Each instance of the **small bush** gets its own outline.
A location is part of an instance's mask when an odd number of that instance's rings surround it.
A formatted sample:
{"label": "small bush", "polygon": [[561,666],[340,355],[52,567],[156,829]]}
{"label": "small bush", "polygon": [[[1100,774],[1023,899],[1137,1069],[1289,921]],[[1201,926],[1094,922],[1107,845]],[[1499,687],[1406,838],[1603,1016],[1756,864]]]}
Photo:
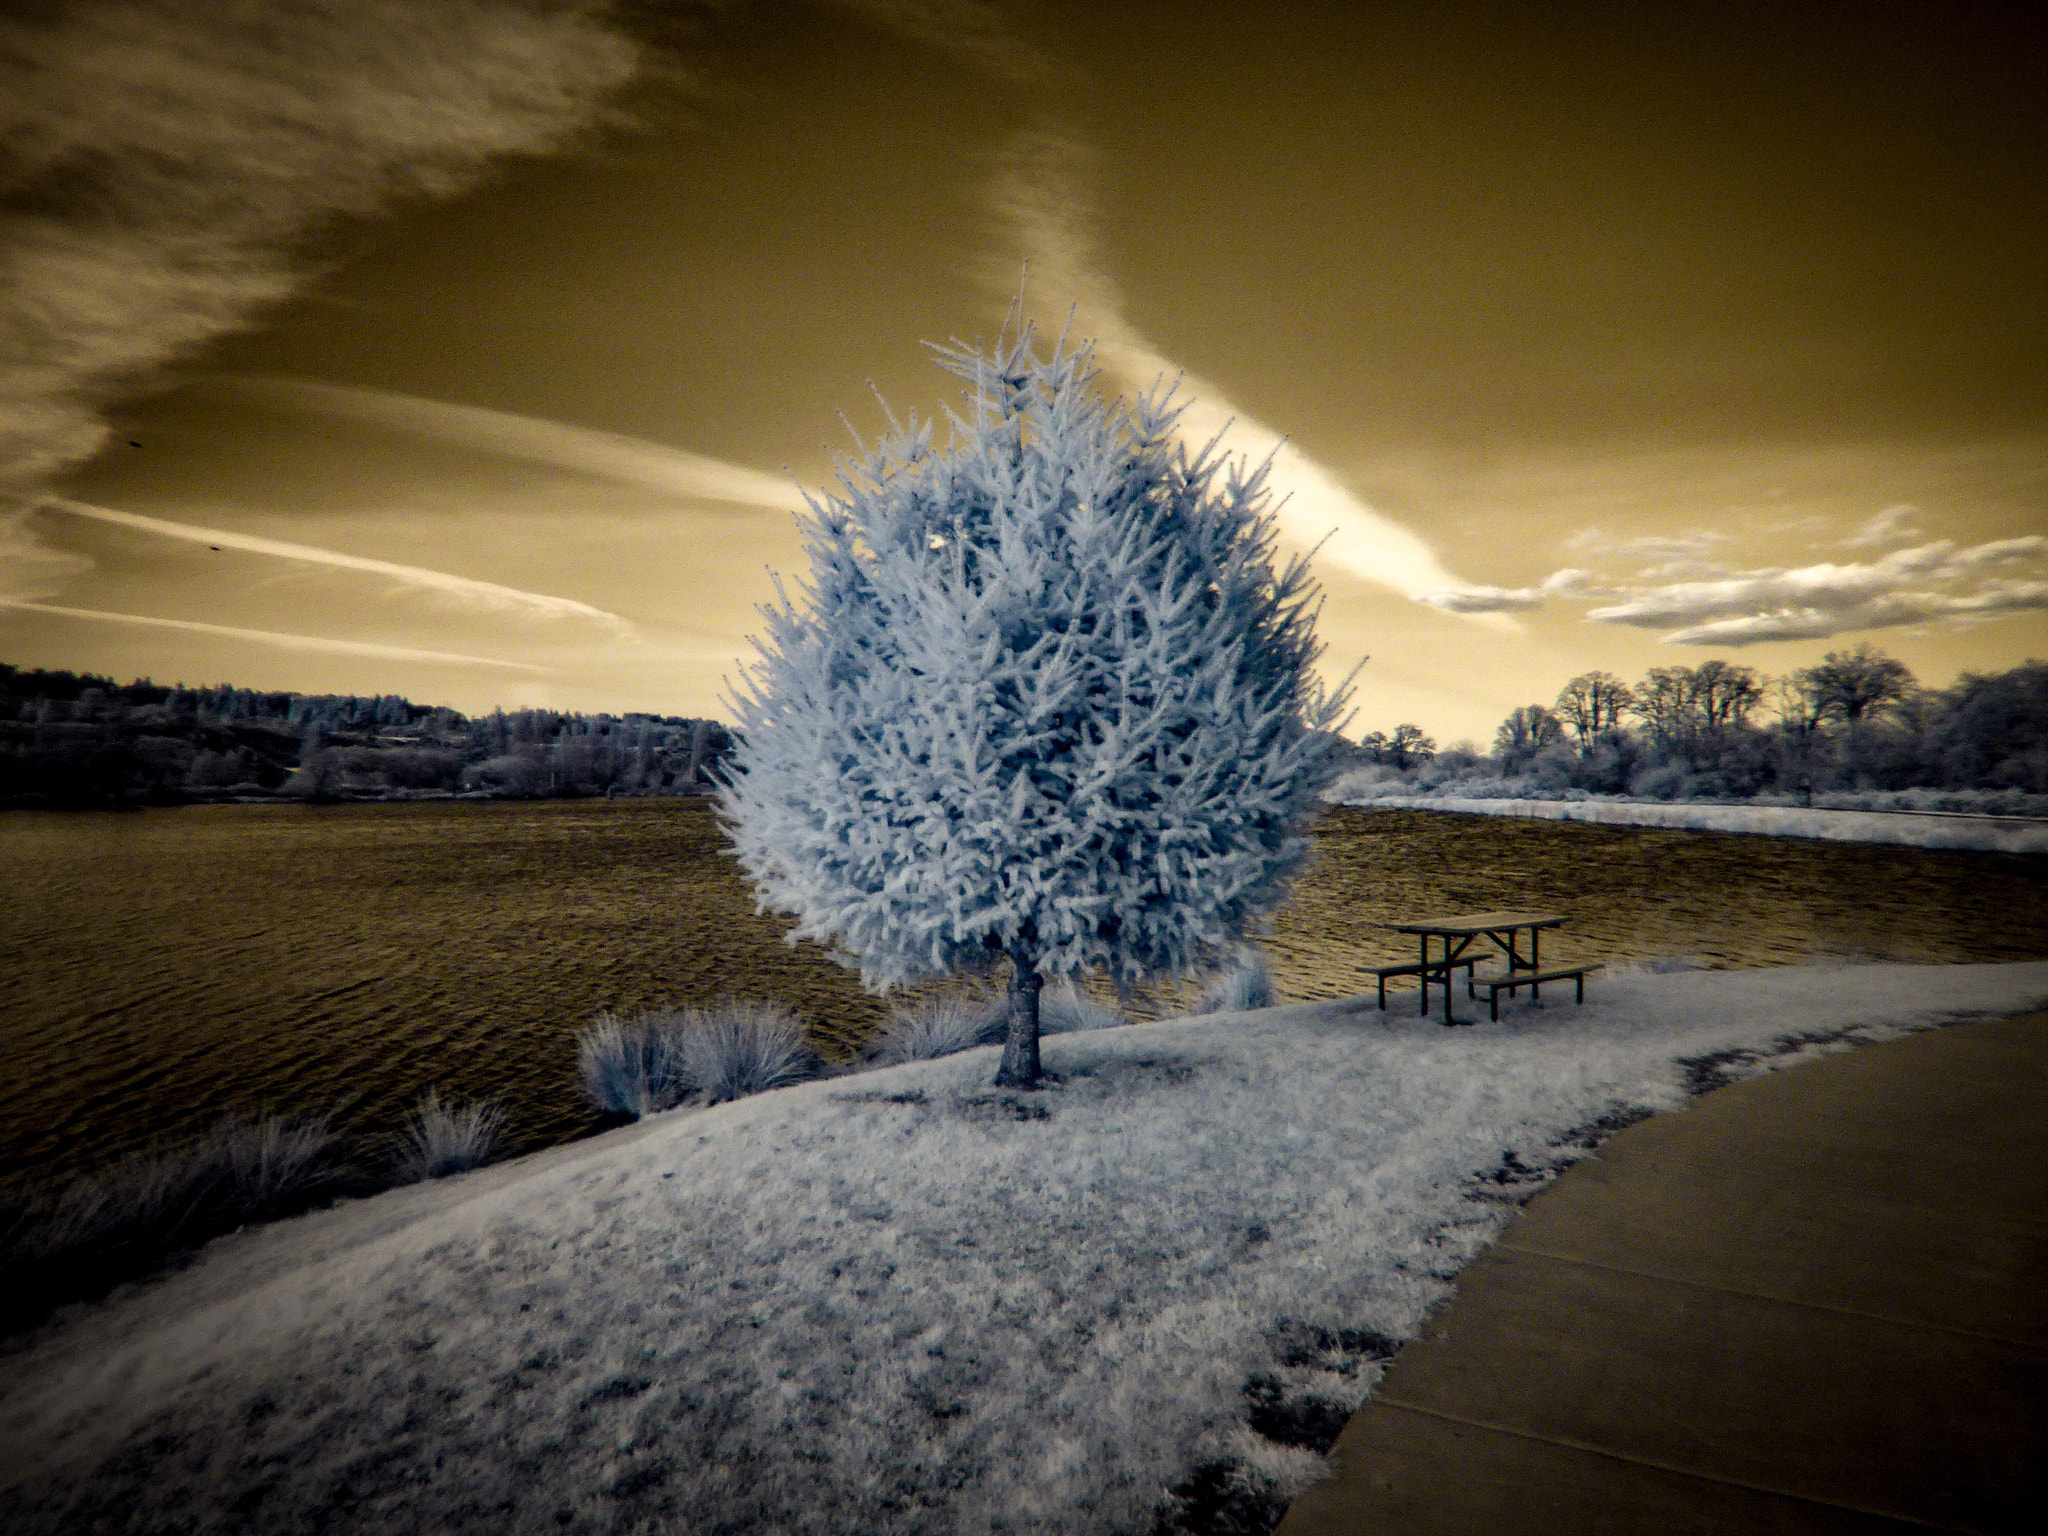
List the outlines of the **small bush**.
{"label": "small bush", "polygon": [[657,1008],[629,1021],[604,1012],[578,1038],[579,1063],[587,1091],[604,1112],[641,1118],[694,1098],[708,1106],[822,1075],[827,1065],[808,1042],[800,1018],[784,1005],[727,999],[706,1008]]}
{"label": "small bush", "polygon": [[682,1017],[674,1010],[658,1008],[629,1023],[606,1011],[599,1014],[590,1027],[578,1034],[578,1063],[587,1093],[604,1113],[638,1118],[673,1107],[689,1095],[695,1087],[684,1068],[680,1047]]}
{"label": "small bush", "polygon": [[1272,1007],[1278,1000],[1271,982],[1268,959],[1264,951],[1254,946],[1240,946],[1234,962],[1216,976],[1192,1011],[1197,1014],[1247,1011]]}
{"label": "small bush", "polygon": [[998,995],[955,995],[924,1000],[910,1008],[895,1011],[885,1029],[865,1054],[869,1062],[880,1067],[906,1062],[933,1059],[1000,1042],[1007,1029],[1007,1002]]}
{"label": "small bush", "polygon": [[189,1146],[143,1154],[0,1214],[1,1331],[25,1327],[65,1301],[89,1299],[120,1283],[149,1273],[171,1257],[247,1223],[290,1215],[354,1182],[341,1157],[344,1144],[321,1119],[266,1118],[257,1122],[238,1116],[222,1121],[202,1140]]}
{"label": "small bush", "polygon": [[493,1102],[472,1103],[457,1109],[440,1103],[437,1089],[429,1089],[409,1120],[391,1167],[395,1183],[412,1183],[472,1170],[488,1161],[500,1141],[503,1113]]}
{"label": "small bush", "polygon": [[1070,976],[1042,990],[1040,1001],[1040,1032],[1046,1034],[1088,1031],[1116,1027],[1124,1022],[1120,1014],[1086,996]]}
{"label": "small bush", "polygon": [[679,1044],[683,1067],[705,1104],[716,1104],[800,1082],[823,1074],[825,1063],[808,1042],[800,1018],[783,1004],[725,1000],[706,1010],[686,1009]]}

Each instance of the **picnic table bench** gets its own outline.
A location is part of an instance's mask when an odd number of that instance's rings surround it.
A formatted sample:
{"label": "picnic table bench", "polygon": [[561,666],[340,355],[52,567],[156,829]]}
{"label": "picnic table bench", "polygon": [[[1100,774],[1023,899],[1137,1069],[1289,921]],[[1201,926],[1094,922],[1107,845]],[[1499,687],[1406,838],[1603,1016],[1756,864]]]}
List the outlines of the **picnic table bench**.
{"label": "picnic table bench", "polygon": [[[1595,963],[1557,968],[1539,973],[1511,974],[1507,977],[1483,979],[1479,984],[1489,988],[1491,1020],[1498,1022],[1499,995],[1503,991],[1511,992],[1520,987],[1531,986],[1533,997],[1540,998],[1540,985],[1545,982],[1573,979],[1576,984],[1575,1004],[1584,1004],[1584,979],[1588,972],[1602,968]],[[1468,995],[1477,995],[1471,992],[1468,979]]]}
{"label": "picnic table bench", "polygon": [[[1447,1026],[1459,1023],[1452,1015],[1452,972],[1465,970],[1468,996],[1476,998],[1476,988],[1488,987],[1491,1017],[1498,1022],[1500,994],[1527,986],[1538,1000],[1542,983],[1571,979],[1576,983],[1576,1002],[1583,1004],[1585,974],[1600,967],[1590,964],[1543,968],[1540,959],[1540,935],[1543,930],[1560,926],[1567,920],[1563,914],[1496,910],[1477,914],[1437,917],[1392,926],[1399,932],[1416,935],[1419,943],[1418,961],[1370,968],[1378,978],[1380,1008],[1385,1009],[1385,988],[1388,977],[1409,974],[1418,976],[1421,1013],[1426,1017],[1430,1008],[1429,990],[1432,985],[1442,985],[1444,1022]],[[1469,951],[1483,937],[1503,954],[1509,967],[1506,976],[1477,978],[1474,968],[1479,957]],[[1441,954],[1432,955],[1432,940],[1442,940]],[[1519,936],[1527,930],[1526,955]]]}
{"label": "picnic table bench", "polygon": [[[1383,1011],[1386,1007],[1386,984],[1389,978],[1411,975],[1422,975],[1425,966],[1418,962],[1406,962],[1374,967],[1359,967],[1376,975],[1378,982],[1378,1007]],[[1472,972],[1477,962],[1477,957],[1467,956],[1449,963],[1452,969],[1462,968],[1467,972],[1468,996],[1477,995],[1471,990],[1473,983]]]}

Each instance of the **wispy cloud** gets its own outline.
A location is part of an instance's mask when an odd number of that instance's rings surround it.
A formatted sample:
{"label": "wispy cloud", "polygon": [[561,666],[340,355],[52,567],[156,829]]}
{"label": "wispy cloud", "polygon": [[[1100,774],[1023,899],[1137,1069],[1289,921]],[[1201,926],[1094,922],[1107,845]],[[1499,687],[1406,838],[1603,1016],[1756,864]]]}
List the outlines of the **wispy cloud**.
{"label": "wispy cloud", "polygon": [[386,392],[302,380],[235,377],[223,380],[227,387],[299,408],[504,457],[622,481],[684,499],[713,501],[769,510],[800,512],[806,504],[793,480],[647,440],[498,411]]}
{"label": "wispy cloud", "polygon": [[593,0],[293,0],[84,0],[0,17],[0,333],[9,339],[0,368],[0,483],[30,486],[93,455],[106,435],[101,407],[142,384],[155,369],[252,320],[297,287],[307,270],[297,242],[333,216],[371,214],[406,196],[444,196],[472,183],[498,156],[551,150],[599,115],[605,98],[635,73],[641,52]]}
{"label": "wispy cloud", "polygon": [[44,497],[37,503],[40,509],[119,526],[165,538],[383,577],[401,586],[429,592],[486,611],[516,613],[535,618],[596,620],[622,636],[634,632],[626,619],[574,599],[528,591],[441,571],[349,554],[319,547],[168,520],[58,497]]}
{"label": "wispy cloud", "polygon": [[1541,606],[1545,595],[1536,588],[1511,589],[1481,585],[1431,591],[1415,594],[1418,601],[1451,613],[1468,614],[1523,611]]}
{"label": "wispy cloud", "polygon": [[[1417,533],[1370,507],[1324,465],[1236,406],[1215,383],[1182,370],[1126,319],[1121,294],[1093,256],[1090,149],[1056,127],[1017,134],[991,198],[1029,260],[1031,293],[1074,305],[1078,334],[1095,340],[1097,364],[1132,388],[1149,389],[1162,380],[1180,382],[1175,398],[1190,401],[1179,426],[1182,437],[1197,448],[1221,436],[1226,448],[1256,461],[1275,456],[1268,485],[1285,500],[1278,513],[1283,533],[1296,544],[1320,547],[1318,559],[1353,576],[1412,597],[1468,587]],[[1437,606],[1500,624],[1511,624],[1499,610]],[[1015,285],[1016,268],[995,262],[989,275],[995,282]]]}
{"label": "wispy cloud", "polygon": [[1615,536],[1596,526],[1584,529],[1564,540],[1562,548],[1589,554],[1674,561],[1703,559],[1733,541],[1731,535],[1714,530],[1698,529],[1675,535]]}
{"label": "wispy cloud", "polygon": [[1913,525],[1919,509],[1907,504],[1897,504],[1880,510],[1859,527],[1854,534],[1840,541],[1844,547],[1867,548],[1902,542],[1922,536],[1923,530]]}
{"label": "wispy cloud", "polygon": [[1539,589],[1545,596],[1572,597],[1588,597],[1604,594],[1604,586],[1593,572],[1582,568],[1566,567],[1551,573],[1540,585]]}
{"label": "wispy cloud", "polygon": [[1680,644],[1736,646],[1764,641],[1821,638],[1847,632],[1930,622],[1980,619],[2017,611],[2048,609],[2048,581],[2025,570],[2048,559],[2048,538],[2032,535],[1959,548],[1951,541],[1938,541],[1897,551],[1873,561],[1748,570],[1720,580],[1671,583],[1635,591],[1624,602],[1588,611],[1589,621],[1666,630],[1663,640]]}
{"label": "wispy cloud", "polygon": [[170,629],[244,641],[292,651],[345,655],[376,659],[486,667],[552,676],[555,669],[513,661],[374,643],[242,628],[194,621],[100,611],[0,598],[0,609],[19,610],[66,618]]}
{"label": "wispy cloud", "polygon": [[[1121,294],[1096,257],[1093,150],[1062,119],[1059,96],[1083,83],[1075,67],[1019,30],[1013,13],[986,0],[838,0],[844,8],[1009,84],[1034,88],[1031,99],[1015,108],[1025,123],[1003,146],[989,201],[1016,243],[989,262],[985,276],[1005,298],[1015,292],[1020,254],[1029,262],[1031,296],[1075,312],[1079,335],[1094,340],[1097,365],[1136,391],[1179,380],[1175,398],[1186,403],[1178,431],[1193,449],[1221,438],[1226,450],[1257,462],[1273,457],[1268,485],[1282,502],[1278,516],[1284,536],[1297,545],[1319,548],[1318,559],[1360,579],[1413,596],[1467,586],[1413,530],[1366,505],[1332,470],[1235,405],[1215,383],[1187,371],[1162,354],[1127,318]],[[1463,608],[1434,604],[1504,629],[1515,627],[1501,609]]]}
{"label": "wispy cloud", "polygon": [[1060,81],[1070,73],[1061,59],[1017,33],[1014,14],[989,0],[838,0],[841,8],[922,45],[950,55],[987,74],[1018,84],[1042,86]]}
{"label": "wispy cloud", "polygon": [[1537,608],[1552,596],[1589,596],[1598,590],[1590,572],[1577,568],[1564,568],[1553,573],[1534,587],[1510,589],[1493,586],[1470,586],[1421,593],[1416,596],[1420,602],[1458,613],[1514,612]]}
{"label": "wispy cloud", "polygon": [[40,538],[33,524],[35,512],[27,506],[0,513],[0,601],[31,601],[58,593],[68,580],[92,570],[93,562],[87,557],[53,546]]}

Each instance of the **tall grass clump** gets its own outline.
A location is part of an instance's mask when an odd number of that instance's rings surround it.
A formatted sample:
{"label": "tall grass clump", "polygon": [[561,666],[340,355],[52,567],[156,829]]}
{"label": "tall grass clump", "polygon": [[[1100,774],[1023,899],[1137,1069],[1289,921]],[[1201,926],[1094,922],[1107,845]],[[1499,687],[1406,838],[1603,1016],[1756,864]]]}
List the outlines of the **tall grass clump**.
{"label": "tall grass clump", "polygon": [[705,1009],[685,1009],[679,1042],[683,1066],[703,1104],[716,1104],[804,1081],[823,1074],[827,1066],[808,1041],[801,1019],[785,1005],[728,999]]}
{"label": "tall grass clump", "polygon": [[1006,997],[969,993],[932,997],[893,1012],[889,1022],[866,1053],[867,1062],[878,1067],[935,1059],[971,1049],[1001,1043],[1008,1028],[1009,1012]]}
{"label": "tall grass clump", "polygon": [[344,1141],[330,1131],[326,1120],[235,1116],[222,1121],[197,1144],[136,1155],[101,1174],[80,1178],[47,1196],[33,1197],[0,1213],[0,1331],[30,1326],[58,1305],[103,1294],[116,1284],[146,1275],[174,1256],[243,1225],[290,1215],[357,1183],[343,1160]]}
{"label": "tall grass clump", "polygon": [[588,1095],[604,1113],[637,1119],[672,1107],[689,1095],[694,1086],[684,1069],[679,1044],[683,1017],[674,1009],[652,1010],[629,1022],[605,1010],[577,1037],[579,1069]]}
{"label": "tall grass clump", "polygon": [[1216,975],[1191,1011],[1196,1014],[1247,1011],[1272,1007],[1278,1000],[1271,981],[1268,958],[1263,950],[1249,944],[1240,947],[1232,963]]}
{"label": "tall grass clump", "polygon": [[1043,1033],[1081,1032],[1116,1027],[1125,1022],[1119,1013],[1084,994],[1071,976],[1043,989],[1040,999],[1040,1028]]}
{"label": "tall grass clump", "polygon": [[472,1170],[488,1161],[500,1142],[504,1115],[494,1102],[475,1102],[458,1107],[440,1103],[437,1088],[430,1088],[410,1117],[391,1165],[394,1183],[407,1184]]}
{"label": "tall grass clump", "polygon": [[801,1019],[783,1004],[724,999],[708,1007],[656,1008],[628,1021],[605,1011],[578,1038],[579,1063],[587,1092],[605,1113],[637,1119],[694,1100],[708,1106],[823,1075],[827,1064],[810,1044]]}

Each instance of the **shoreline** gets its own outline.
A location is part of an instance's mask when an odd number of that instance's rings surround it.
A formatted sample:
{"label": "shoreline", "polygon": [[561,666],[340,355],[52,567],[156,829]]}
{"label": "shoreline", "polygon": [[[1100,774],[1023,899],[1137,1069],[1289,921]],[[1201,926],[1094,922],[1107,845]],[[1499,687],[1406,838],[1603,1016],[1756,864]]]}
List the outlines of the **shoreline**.
{"label": "shoreline", "polygon": [[1600,799],[1560,800],[1403,795],[1345,798],[1328,803],[1361,810],[1392,809],[1719,832],[1956,851],[2022,854],[2048,853],[2048,818],[1902,809],[1862,810],[1769,806],[1738,803],[1629,801]]}
{"label": "shoreline", "polygon": [[[108,817],[30,814],[8,822],[6,877],[36,895],[0,922],[16,1004],[5,1064],[20,1087],[0,1109],[0,1155],[10,1187],[47,1189],[151,1146],[200,1140],[223,1114],[328,1115],[350,1137],[397,1131],[430,1085],[447,1100],[499,1100],[515,1146],[563,1141],[584,1129],[572,1034],[600,1011],[713,1002],[726,995],[785,1001],[813,1020],[821,1047],[848,1056],[881,1027],[899,998],[876,998],[814,945],[786,946],[782,919],[760,912],[727,858],[710,803],[640,799],[232,809]],[[2035,860],[1817,840],[1744,841],[1664,830],[1329,808],[1315,833],[1316,855],[1264,940],[1280,995],[1303,1001],[1355,993],[1357,969],[1414,957],[1390,926],[1422,912],[1538,905],[1572,913],[1572,962],[1685,960],[1723,970],[1861,957],[1927,963],[2048,957],[2048,919]],[[1129,1000],[1139,1018],[1173,1011],[1167,998]]]}

